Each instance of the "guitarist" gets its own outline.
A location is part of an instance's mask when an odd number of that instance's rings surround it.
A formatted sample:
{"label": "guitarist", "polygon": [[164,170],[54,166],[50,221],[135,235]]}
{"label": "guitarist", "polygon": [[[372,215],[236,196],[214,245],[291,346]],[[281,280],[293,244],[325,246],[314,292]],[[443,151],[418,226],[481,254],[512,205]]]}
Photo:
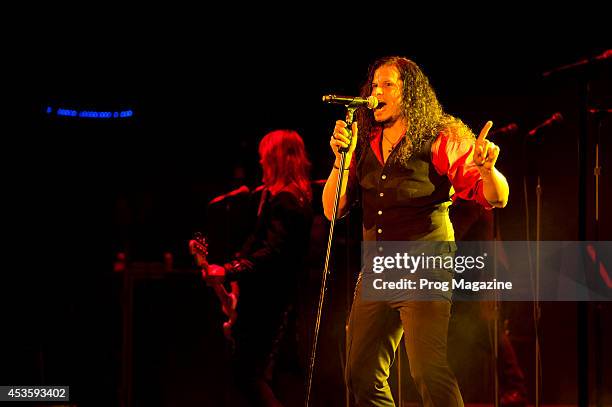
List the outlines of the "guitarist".
{"label": "guitarist", "polygon": [[275,354],[287,321],[288,314],[296,298],[298,282],[303,272],[303,265],[308,248],[312,221],[311,192],[309,173],[310,165],[302,139],[297,132],[290,130],[276,130],[267,134],[259,144],[260,163],[263,170],[263,189],[258,210],[258,217],[254,229],[235,258],[222,265],[212,264],[202,269],[202,275],[207,284],[216,284],[228,281],[239,283],[240,295],[236,305],[237,319],[231,331],[235,342],[235,350],[232,363],[236,384],[250,402],[259,406],[281,406],[271,387],[272,371]]}

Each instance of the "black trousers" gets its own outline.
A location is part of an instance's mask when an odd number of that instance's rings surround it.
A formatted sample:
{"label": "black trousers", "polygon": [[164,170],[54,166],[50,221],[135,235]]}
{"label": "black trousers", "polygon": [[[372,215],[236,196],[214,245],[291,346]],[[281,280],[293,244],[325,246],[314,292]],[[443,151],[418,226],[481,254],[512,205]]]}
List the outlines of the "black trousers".
{"label": "black trousers", "polygon": [[447,364],[447,336],[451,305],[448,300],[432,301],[362,301],[361,296],[361,278],[357,284],[354,300],[349,319],[347,338],[347,361],[345,377],[350,396],[357,406],[395,406],[388,383],[390,368],[403,333],[412,376],[423,402],[424,406],[463,406],[463,401],[455,377]]}
{"label": "black trousers", "polygon": [[235,346],[232,358],[232,370],[236,385],[251,406],[282,406],[272,388],[273,375],[281,346],[285,338],[292,312],[291,305],[267,304],[261,307],[261,301],[259,305],[251,303],[251,307],[244,306],[239,312],[234,334]]}

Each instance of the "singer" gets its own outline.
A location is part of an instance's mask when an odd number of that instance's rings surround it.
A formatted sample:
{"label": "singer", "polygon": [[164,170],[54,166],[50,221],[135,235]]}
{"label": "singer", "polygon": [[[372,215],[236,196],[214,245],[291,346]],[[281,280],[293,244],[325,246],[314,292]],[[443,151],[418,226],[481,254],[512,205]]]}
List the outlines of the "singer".
{"label": "singer", "polygon": [[[355,202],[360,201],[363,211],[363,239],[374,241],[397,241],[420,240],[453,242],[454,235],[448,212],[450,191],[454,189],[453,199],[473,200],[486,208],[505,207],[509,191],[507,180],[495,167],[500,149],[486,138],[493,123],[487,122],[477,138],[462,121],[444,112],[428,79],[414,62],[404,57],[392,56],[377,60],[370,67],[367,80],[361,92],[362,97],[375,96],[379,102],[374,110],[360,109],[350,132],[345,121],[337,120],[330,142],[335,161],[323,192],[323,205],[326,216],[330,218],[333,208],[338,171],[347,171],[349,175],[342,186],[338,214],[343,217]],[[441,292],[436,300],[368,301],[361,300],[361,277],[357,285],[348,325],[345,377],[351,400],[359,406],[395,406],[388,383],[389,370],[403,332],[412,376],[425,406],[462,406],[463,402],[456,380],[446,361],[447,336],[451,305],[451,291]],[[427,274],[430,281],[446,282],[452,279],[451,272],[441,269]],[[348,148],[345,168],[339,168],[341,147]]]}
{"label": "singer", "polygon": [[269,133],[260,141],[259,148],[260,161],[263,171],[263,189],[259,206],[256,226],[235,258],[224,265],[210,264],[202,273],[204,280],[210,284],[237,281],[241,287],[237,307],[237,320],[232,332],[235,342],[232,371],[238,388],[252,406],[281,406],[273,391],[272,374],[276,355],[282,342],[288,319],[297,294],[298,284],[308,249],[312,222],[311,195],[311,186],[308,174],[310,166],[302,138],[297,132],[290,130],[277,130]]}

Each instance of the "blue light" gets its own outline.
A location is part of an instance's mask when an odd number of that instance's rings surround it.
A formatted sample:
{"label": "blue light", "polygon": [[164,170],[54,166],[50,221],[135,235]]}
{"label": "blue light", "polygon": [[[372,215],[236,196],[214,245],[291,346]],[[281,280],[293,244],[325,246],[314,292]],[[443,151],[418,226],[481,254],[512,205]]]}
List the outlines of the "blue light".
{"label": "blue light", "polygon": [[57,111],[57,115],[60,116],[67,116],[76,117],[77,115],[77,111],[75,110],[66,109],[62,108],[59,108]]}
{"label": "blue light", "polygon": [[47,114],[51,115],[55,113],[56,116],[69,117],[77,117],[87,119],[119,119],[132,117],[134,113],[131,109],[126,110],[110,111],[81,110],[72,109],[60,107],[54,112],[53,107],[47,105],[46,112]]}

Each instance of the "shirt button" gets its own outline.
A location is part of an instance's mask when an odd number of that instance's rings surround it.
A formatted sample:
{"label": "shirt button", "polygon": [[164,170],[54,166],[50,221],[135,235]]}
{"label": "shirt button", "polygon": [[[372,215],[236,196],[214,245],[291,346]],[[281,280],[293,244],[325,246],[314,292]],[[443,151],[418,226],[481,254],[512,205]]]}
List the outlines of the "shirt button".
{"label": "shirt button", "polygon": [[379,194],[380,197],[383,197],[384,195],[383,191],[382,193],[381,191]]}
{"label": "shirt button", "polygon": [[380,234],[382,233],[382,229],[380,228],[376,231]]}
{"label": "shirt button", "polygon": [[381,177],[384,181],[387,177],[384,173]]}
{"label": "shirt button", "polygon": [[381,246],[379,246],[378,249],[379,252],[382,252],[383,251],[383,247]]}
{"label": "shirt button", "polygon": [[378,215],[382,215],[382,211],[380,209],[378,212]]}

